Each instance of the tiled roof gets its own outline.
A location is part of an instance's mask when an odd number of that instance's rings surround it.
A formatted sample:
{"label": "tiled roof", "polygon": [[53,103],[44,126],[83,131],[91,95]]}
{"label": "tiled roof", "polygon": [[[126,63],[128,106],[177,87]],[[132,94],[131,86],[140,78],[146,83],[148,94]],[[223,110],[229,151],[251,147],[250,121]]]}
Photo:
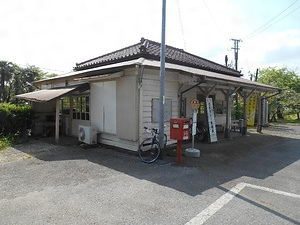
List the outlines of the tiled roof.
{"label": "tiled roof", "polygon": [[[78,71],[97,67],[101,66],[129,60],[136,59],[142,57],[147,59],[160,60],[160,43],[156,42],[146,39],[142,38],[140,42],[125,48],[103,55],[99,57],[82,62],[76,64],[75,71]],[[200,57],[189,53],[184,51],[184,50],[169,46],[166,46],[166,53],[165,57],[166,62],[175,64],[182,65],[205,70],[224,74],[238,77],[241,76],[240,72],[222,65]]]}

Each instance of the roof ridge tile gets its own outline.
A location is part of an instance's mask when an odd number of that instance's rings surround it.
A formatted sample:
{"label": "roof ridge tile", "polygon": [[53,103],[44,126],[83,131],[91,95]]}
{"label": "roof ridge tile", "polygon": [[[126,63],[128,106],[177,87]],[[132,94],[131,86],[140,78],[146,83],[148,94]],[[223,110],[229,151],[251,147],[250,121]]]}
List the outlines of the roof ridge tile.
{"label": "roof ridge tile", "polygon": [[[157,60],[160,60],[160,51],[161,43],[150,40],[141,37],[140,42],[129,46],[103,55],[80,63],[76,63],[74,70],[80,70],[92,68],[99,66],[133,59],[137,59],[141,57]],[[166,45],[166,62],[170,62],[175,63],[180,65],[189,66],[202,69],[221,73],[234,76],[240,76],[240,72],[233,69],[204,58],[191,53],[187,52],[183,49],[177,48],[172,46]]]}

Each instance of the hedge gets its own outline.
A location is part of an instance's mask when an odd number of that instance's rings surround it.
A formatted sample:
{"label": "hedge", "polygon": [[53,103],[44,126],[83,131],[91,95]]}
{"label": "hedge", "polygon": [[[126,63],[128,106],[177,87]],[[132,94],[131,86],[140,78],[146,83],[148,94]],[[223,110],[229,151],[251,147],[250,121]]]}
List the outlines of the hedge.
{"label": "hedge", "polygon": [[30,105],[16,105],[8,103],[0,103],[0,134],[1,136],[14,135],[20,135],[24,134],[25,130],[26,132],[30,124],[32,116],[32,112],[31,107]]}

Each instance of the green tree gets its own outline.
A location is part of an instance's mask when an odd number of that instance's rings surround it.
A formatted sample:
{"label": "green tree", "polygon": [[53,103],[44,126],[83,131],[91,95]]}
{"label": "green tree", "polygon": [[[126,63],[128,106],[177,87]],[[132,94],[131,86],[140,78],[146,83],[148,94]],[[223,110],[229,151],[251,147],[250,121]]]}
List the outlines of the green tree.
{"label": "green tree", "polygon": [[282,90],[280,94],[270,99],[270,107],[271,119],[276,120],[276,114],[278,118],[284,118],[283,113],[284,111],[293,113],[298,115],[297,116],[300,120],[300,77],[293,71],[289,70],[286,68],[277,69],[273,67],[271,67],[264,69],[260,70],[260,74],[258,80],[258,82],[271,85],[279,88]]}
{"label": "green tree", "polygon": [[[29,65],[23,68],[11,62],[4,61],[0,61],[0,74],[1,72],[0,81],[1,86],[0,91],[0,102],[6,102],[17,103],[17,99],[13,98],[15,95],[30,92],[34,90],[34,87],[30,84],[33,82],[49,76],[48,74],[44,72],[39,68],[35,66]],[[51,74],[50,76],[55,76],[55,74]]]}
{"label": "green tree", "polygon": [[13,64],[10,62],[4,61],[0,61],[0,72],[1,76],[0,77],[0,102],[6,102],[7,100],[7,87],[6,89],[7,84],[11,79],[12,75],[14,71]]}

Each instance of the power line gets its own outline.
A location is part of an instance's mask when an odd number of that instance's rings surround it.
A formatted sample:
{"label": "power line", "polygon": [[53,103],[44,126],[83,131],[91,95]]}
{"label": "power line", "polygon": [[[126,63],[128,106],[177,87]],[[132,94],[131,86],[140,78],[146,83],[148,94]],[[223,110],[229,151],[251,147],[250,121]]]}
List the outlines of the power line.
{"label": "power line", "polygon": [[[222,34],[225,36],[227,36],[224,32],[220,27],[217,22],[212,13],[205,0],[203,0],[204,4],[210,15],[213,21],[220,32]],[[226,39],[226,43],[228,47],[229,45],[229,43]]]}
{"label": "power line", "polygon": [[27,65],[23,64],[17,64],[20,66],[24,68],[28,67],[29,66],[33,66],[42,70],[52,71],[55,72],[66,73],[69,71],[66,71],[55,69],[46,68],[33,65],[25,64]]}
{"label": "power line", "polygon": [[[286,8],[274,17],[263,25],[258,28],[244,37],[244,38],[242,39],[247,40],[257,35],[270,27],[274,25],[286,17],[300,8],[300,6],[293,10],[289,12],[289,13],[278,19],[277,18],[285,12],[290,8],[297,2],[300,0],[296,0]],[[276,18],[278,20],[275,20]]]}
{"label": "power line", "polygon": [[182,19],[181,14],[179,2],[179,0],[177,0],[178,11],[180,24],[181,26],[182,39],[183,39],[184,50],[186,50],[186,44],[184,32]]}

